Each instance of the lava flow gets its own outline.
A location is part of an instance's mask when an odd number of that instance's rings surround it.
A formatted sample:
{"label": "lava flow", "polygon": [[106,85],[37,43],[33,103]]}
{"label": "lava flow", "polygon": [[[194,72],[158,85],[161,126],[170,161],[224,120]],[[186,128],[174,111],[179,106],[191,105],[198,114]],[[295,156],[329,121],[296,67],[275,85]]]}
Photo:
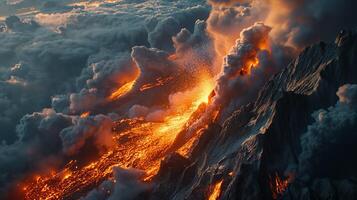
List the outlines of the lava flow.
{"label": "lava flow", "polygon": [[152,83],[144,84],[144,85],[140,87],[140,91],[144,91],[147,90],[160,86],[164,85],[164,84],[173,79],[174,78],[170,76],[165,78],[160,77],[156,79],[156,82]]}
{"label": "lava flow", "polygon": [[131,81],[127,83],[126,83],[111,94],[109,97],[110,100],[115,100],[120,98],[129,92],[133,87],[135,83],[135,80],[133,80]]}
{"label": "lava flow", "polygon": [[[216,82],[210,72],[195,74],[195,83],[191,83],[190,89],[185,88],[181,91],[172,91],[168,95],[168,104],[158,108],[154,107],[150,108],[142,106],[146,114],[141,113],[129,119],[123,119],[114,123],[113,130],[113,139],[116,145],[95,161],[83,167],[79,166],[76,161],[72,161],[63,169],[56,173],[48,175],[42,175],[27,183],[23,188],[25,199],[78,199],[100,184],[105,180],[110,180],[114,182],[113,169],[115,167],[140,169],[144,171],[145,175],[141,177],[142,181],[149,181],[157,174],[162,160],[170,153],[176,152],[188,158],[202,132],[209,124],[215,122],[221,111],[222,98],[226,98],[225,104],[230,101],[229,90],[222,90],[222,88],[228,88],[233,84],[231,80],[245,76],[250,76],[253,68],[258,67],[259,63],[258,53],[268,48],[268,35],[270,28],[258,23],[251,28],[244,30],[240,39],[227,57],[223,70]],[[173,78],[157,78],[155,82],[144,85],[138,85],[140,76],[135,80],[131,80],[123,85],[108,97],[108,101],[114,101],[137,91],[142,95],[154,91],[149,89],[176,82],[176,81],[169,81]],[[210,199],[216,199],[220,197],[222,180],[211,189]],[[253,41],[248,36],[251,32],[258,33],[259,40]],[[83,117],[90,114],[83,114]],[[181,82],[190,82],[186,80]]]}
{"label": "lava flow", "polygon": [[275,175],[271,176],[270,179],[270,186],[272,193],[272,195],[273,199],[277,199],[285,192],[289,185],[292,181],[294,176],[291,174],[285,179],[281,178],[278,174],[279,173],[275,173]]}
{"label": "lava flow", "polygon": [[217,200],[219,198],[221,191],[221,185],[222,187],[223,180],[222,180],[218,182],[214,185],[213,186],[211,189],[211,194],[209,196],[208,200]]}
{"label": "lava flow", "polygon": [[[103,155],[98,160],[83,167],[78,167],[76,161],[72,161],[62,170],[47,176],[43,175],[38,177],[23,187],[25,199],[78,199],[91,189],[105,180],[113,180],[113,167],[134,168],[146,171],[146,174],[141,180],[148,181],[158,172],[161,160],[169,153],[168,150],[174,141],[177,135],[190,119],[192,114],[198,109],[200,105],[208,102],[208,98],[214,87],[213,78],[203,77],[197,87],[190,91],[193,95],[185,95],[190,97],[190,99],[186,99],[172,109],[162,122],[151,122],[140,118],[134,119],[125,119],[115,122],[113,130],[114,134],[113,138],[117,145],[112,149]],[[136,82],[129,82],[112,95],[115,99],[128,92]]]}

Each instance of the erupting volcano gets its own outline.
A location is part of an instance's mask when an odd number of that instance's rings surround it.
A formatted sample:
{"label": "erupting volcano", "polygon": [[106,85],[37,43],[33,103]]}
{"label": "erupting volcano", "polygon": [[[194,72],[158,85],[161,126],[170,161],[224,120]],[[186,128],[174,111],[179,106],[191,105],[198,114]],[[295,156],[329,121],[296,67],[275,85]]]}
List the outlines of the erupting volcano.
{"label": "erupting volcano", "polygon": [[356,150],[357,138],[357,52],[356,13],[351,8],[357,5],[355,1],[321,0],[303,1],[271,0],[183,0],[177,1],[155,0],[43,0],[8,0],[0,2],[0,155],[0,199],[51,200],[162,200],[213,200],[340,199],[353,200],[357,198]]}
{"label": "erupting volcano", "polygon": [[[86,165],[78,166],[77,160],[71,160],[63,169],[49,174],[37,175],[21,185],[25,199],[68,199],[79,198],[93,187],[105,180],[114,181],[113,169],[117,167],[126,169],[135,168],[145,172],[140,178],[142,182],[149,182],[158,173],[161,161],[167,156],[175,152],[182,156],[189,157],[190,153],[197,143],[201,132],[211,124],[215,122],[221,110],[220,106],[215,105],[220,97],[219,89],[215,89],[215,75],[204,70],[199,70],[200,63],[195,63],[196,71],[186,71],[181,67],[183,71],[190,76],[184,75],[184,80],[192,79],[195,84],[187,84],[175,78],[178,74],[164,78],[159,77],[154,79],[154,82],[140,85],[146,77],[145,70],[151,66],[145,67],[134,80],[125,83],[109,95],[108,101],[119,101],[132,93],[138,92],[140,93],[153,88],[163,86],[171,81],[178,92],[164,92],[169,94],[168,98],[169,103],[166,107],[150,112],[146,107],[142,112],[138,111],[137,116],[130,118],[122,118],[114,122],[112,130],[113,134],[112,139],[115,144],[105,153],[96,160]],[[237,47],[233,48],[230,55],[238,55],[239,63],[232,63],[229,55],[226,59],[224,72],[217,75],[219,81],[227,76],[228,70],[234,70],[238,72],[228,72],[242,76],[249,76],[254,68],[259,66],[258,52],[268,49],[267,40],[267,35],[270,29],[262,24],[257,24],[251,29],[243,30],[241,40],[236,43]],[[217,199],[222,181],[213,188],[213,193],[209,199]],[[241,53],[242,45],[254,44],[248,52]],[[254,40],[249,39],[246,35],[253,31],[258,35],[254,36]],[[90,112],[85,112],[79,117],[84,118],[90,117]],[[230,79],[238,75],[228,75]],[[172,73],[182,73],[181,70]],[[217,88],[226,86],[218,85]],[[185,88],[184,92],[179,88]],[[136,109],[135,104],[132,109]]]}

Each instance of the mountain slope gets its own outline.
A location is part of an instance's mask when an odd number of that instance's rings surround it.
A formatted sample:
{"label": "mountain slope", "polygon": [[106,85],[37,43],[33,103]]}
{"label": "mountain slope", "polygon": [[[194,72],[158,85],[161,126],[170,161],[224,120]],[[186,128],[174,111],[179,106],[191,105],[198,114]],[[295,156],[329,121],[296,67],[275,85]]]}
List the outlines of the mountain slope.
{"label": "mountain slope", "polygon": [[[345,103],[352,113],[355,113],[355,90],[348,86],[340,87],[346,84],[355,84],[357,80],[357,33],[349,31],[341,31],[334,44],[320,43],[307,48],[286,68],[276,75],[264,86],[255,102],[242,107],[230,116],[222,126],[213,123],[204,131],[190,157],[186,158],[174,154],[166,158],[156,179],[157,185],[152,192],[151,199],[207,199],[218,189],[219,199],[337,199],[356,199],[357,173],[352,169],[356,166],[356,160],[351,152],[355,152],[357,143],[356,136],[356,118],[348,119],[349,129],[340,129],[345,132],[350,132],[344,139],[340,139],[332,137],[331,142],[322,137],[324,132],[319,135],[310,134],[317,122],[323,115],[315,117],[319,112],[328,114]],[[322,145],[310,144],[309,134],[313,136]],[[306,155],[319,157],[311,160],[317,163],[306,163]],[[314,153],[306,154],[306,151],[312,149]],[[331,149],[325,145],[331,143]],[[345,94],[348,89],[351,94]],[[334,135],[333,129],[330,135]]]}

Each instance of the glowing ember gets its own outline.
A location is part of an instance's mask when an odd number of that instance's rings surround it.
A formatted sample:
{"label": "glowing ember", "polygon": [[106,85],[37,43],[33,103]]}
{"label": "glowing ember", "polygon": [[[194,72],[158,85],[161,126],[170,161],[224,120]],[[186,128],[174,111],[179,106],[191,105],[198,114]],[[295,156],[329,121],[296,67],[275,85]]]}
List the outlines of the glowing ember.
{"label": "glowing ember", "polygon": [[203,131],[203,129],[198,129],[200,130],[196,131],[194,135],[180,148],[176,151],[178,153],[183,156],[187,158],[190,156],[191,152],[192,151],[194,146],[196,146],[197,142],[198,142],[198,138],[202,135]]}
{"label": "glowing ember", "polygon": [[140,87],[140,91],[143,91],[151,89],[156,87],[161,86],[165,84],[169,81],[173,79],[173,77],[161,78],[161,77],[155,80],[157,81],[153,83],[144,84],[144,85]]}
{"label": "glowing ember", "polygon": [[90,112],[85,112],[81,114],[80,117],[81,118],[85,118],[89,116],[90,114]]}
{"label": "glowing ember", "polygon": [[222,182],[223,184],[223,180],[222,180],[218,182],[212,187],[211,192],[209,196],[208,200],[216,200],[220,197]]}
{"label": "glowing ember", "polygon": [[277,199],[285,192],[288,187],[290,183],[293,179],[293,175],[289,175],[286,179],[281,178],[278,174],[277,172],[276,174],[270,177],[270,186],[272,193],[272,195],[273,199]]}
{"label": "glowing ember", "polygon": [[132,81],[127,83],[122,86],[111,94],[109,97],[110,100],[116,100],[127,94],[132,89],[134,85],[136,80],[134,80]]}

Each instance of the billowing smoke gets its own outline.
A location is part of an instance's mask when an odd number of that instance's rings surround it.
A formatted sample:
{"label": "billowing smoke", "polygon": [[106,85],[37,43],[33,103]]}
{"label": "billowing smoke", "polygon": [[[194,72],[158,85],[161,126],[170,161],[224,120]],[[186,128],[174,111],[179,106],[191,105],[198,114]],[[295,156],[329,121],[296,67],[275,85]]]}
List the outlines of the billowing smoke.
{"label": "billowing smoke", "polygon": [[87,140],[92,139],[92,141],[98,149],[102,149],[106,150],[110,149],[110,147],[114,146],[114,142],[112,139],[113,135],[112,134],[112,125],[115,115],[112,120],[110,117],[103,115],[95,115],[97,116],[90,117],[80,118],[74,121],[74,125],[66,128],[61,131],[60,136],[62,140],[63,148],[63,152],[67,154],[75,154],[81,150],[81,149],[87,141]]}
{"label": "billowing smoke", "polygon": [[289,1],[288,0],[282,1],[274,0],[269,2],[271,7],[266,23],[274,27],[272,34],[275,40],[279,41],[284,45],[299,49],[304,48],[305,46],[320,40],[328,41],[332,40],[341,29],[349,29],[357,27],[354,20],[357,16],[353,9],[348,9],[357,6],[357,2],[353,0],[344,0],[346,1],[333,0],[321,1],[317,0]]}
{"label": "billowing smoke", "polygon": [[17,135],[19,139],[17,142],[11,145],[2,144],[0,147],[0,151],[1,175],[0,184],[4,187],[11,183],[10,181],[21,177],[24,172],[51,167],[57,167],[62,161],[62,141],[59,133],[65,128],[71,126],[73,123],[73,117],[58,113],[51,109],[46,109],[41,112],[37,112],[32,114],[26,115],[22,118],[16,129]]}
{"label": "billowing smoke", "polygon": [[[33,16],[13,16],[7,17],[0,29],[0,39],[2,44],[0,48],[0,132],[0,188],[3,189],[14,181],[32,172],[49,168],[53,169],[60,168],[70,160],[74,159],[85,163],[113,146],[112,131],[112,123],[119,118],[114,112],[120,113],[120,119],[127,114],[130,107],[141,102],[150,107],[155,103],[156,89],[144,91],[149,96],[133,94],[130,101],[122,102],[111,101],[107,98],[119,88],[127,83],[140,77],[134,91],[138,92],[142,83],[150,83],[159,77],[166,76],[178,71],[178,60],[174,61],[169,56],[177,51],[186,56],[186,61],[179,59],[183,63],[188,63],[188,49],[194,53],[190,55],[201,54],[195,58],[209,62],[209,39],[206,34],[204,21],[195,22],[207,18],[209,11],[207,6],[189,2],[176,2],[173,10],[171,3],[167,3],[159,10],[153,11],[150,3],[135,1],[123,1],[119,4],[108,4],[103,11],[96,13],[100,8],[68,6],[64,1],[43,4],[43,1],[23,1],[9,6],[16,9],[30,4],[41,11]],[[172,38],[181,32],[181,28],[185,28],[185,34],[191,36],[177,40],[175,44]],[[139,15],[134,4],[143,4]],[[167,93],[160,94],[168,103],[169,89]],[[207,49],[201,48],[201,44],[206,45]],[[167,32],[168,26],[171,31]]]}
{"label": "billowing smoke", "polygon": [[151,185],[147,183],[143,183],[140,179],[145,173],[145,172],[139,170],[133,169],[127,169],[127,170],[119,168],[115,168],[114,171],[116,180],[117,180],[115,185],[114,188],[113,194],[107,199],[110,200],[128,200],[138,198],[138,194],[139,195],[148,190],[151,188]]}
{"label": "billowing smoke", "polygon": [[[49,168],[61,168],[71,159],[85,163],[116,145],[113,139],[112,123],[123,118],[141,118],[148,121],[164,121],[166,116],[186,109],[192,98],[211,91],[214,87],[212,77],[217,76],[214,100],[210,111],[220,108],[222,120],[238,107],[254,99],[260,87],[299,50],[304,46],[320,39],[330,39],[342,27],[351,27],[356,14],[347,8],[356,4],[353,0],[303,1],[296,2],[272,0],[208,0],[209,6],[202,0],[188,1],[144,1],[130,0],[104,3],[100,5],[90,1],[77,5],[72,1],[44,1],[33,0],[0,2],[0,13],[19,14],[7,17],[0,29],[0,142],[0,187],[2,188],[31,173]],[[115,185],[107,181],[87,195],[87,199],[127,199],[150,188],[139,181],[141,172],[116,169],[115,173],[118,180]],[[351,104],[351,98],[342,88],[339,94],[341,102],[323,115]],[[35,8],[34,13],[21,13],[19,8]],[[114,92],[122,93],[114,98],[110,98]],[[311,150],[307,147],[305,153]]]}
{"label": "billowing smoke", "polygon": [[273,28],[271,34],[274,43],[279,44],[290,49],[289,51],[295,55],[304,47],[320,40],[329,41],[333,40],[337,33],[342,29],[349,29],[357,27],[354,20],[357,16],[356,12],[348,8],[357,6],[355,0],[348,0],[344,1],[334,0],[323,1],[317,0],[290,1],[286,0],[216,0],[207,1],[213,6],[208,20],[209,30],[215,37],[216,50],[222,55],[228,52],[234,41],[238,37],[240,32],[245,28],[251,26],[257,21],[261,21],[265,24]]}
{"label": "billowing smoke", "polygon": [[114,181],[106,181],[102,183],[99,187],[91,191],[83,198],[80,199],[83,200],[129,200],[136,199],[145,198],[144,193],[148,191],[152,188],[152,184],[140,181],[141,177],[146,173],[136,169],[124,169],[117,166],[114,170]]}
{"label": "billowing smoke", "polygon": [[[217,86],[216,91],[217,95],[222,101],[230,99],[227,95],[232,94],[232,90],[237,88],[245,90],[245,88],[249,89],[249,85],[240,87],[236,87],[233,82],[237,81],[237,77],[242,76],[242,77],[246,76],[250,77],[251,73],[254,73],[254,68],[260,64],[258,57],[264,52],[269,53],[268,45],[269,35],[271,28],[261,23],[257,23],[253,25],[253,26],[243,30],[241,33],[240,37],[237,41],[235,46],[232,48],[230,53],[225,57],[224,62],[222,73],[217,82]],[[218,103],[220,104],[225,103],[220,101]],[[244,81],[243,83],[249,81]]]}
{"label": "billowing smoke", "polygon": [[[355,170],[357,166],[355,159],[354,153],[357,149],[354,143],[357,139],[357,85],[351,85],[347,84],[339,88],[337,93],[339,100],[336,105],[325,110],[319,110],[313,113],[313,117],[315,118],[315,122],[309,126],[307,132],[302,136],[301,141],[302,151],[299,157],[299,175],[306,181],[316,177],[340,177],[347,178],[351,176],[351,174],[356,174]],[[336,161],[331,164],[331,159]]]}
{"label": "billowing smoke", "polygon": [[[209,0],[208,2],[212,7],[210,15],[207,21],[208,25],[208,31],[213,39],[216,52],[219,58],[226,56],[223,61],[216,60],[215,64],[222,65],[222,73],[218,79],[216,93],[232,94],[240,97],[230,103],[229,107],[236,107],[245,103],[253,98],[263,83],[274,73],[280,68],[284,66],[305,46],[322,39],[331,41],[342,27],[349,28],[354,28],[355,24],[351,20],[357,17],[354,11],[345,7],[348,5],[355,5],[354,1],[350,0],[343,2],[335,0],[331,0],[324,2],[318,0],[293,2],[282,0]],[[253,68],[251,76],[237,76],[237,74],[245,74],[246,65],[254,65],[254,58],[260,67]],[[268,29],[260,35],[257,33],[261,32],[257,27],[256,21],[261,21]],[[259,49],[258,43],[261,37],[265,42],[266,47]],[[250,37],[248,36],[256,31],[255,37],[245,41],[244,37]],[[226,101],[230,101],[231,97],[223,95],[222,100]],[[247,31],[247,27],[251,27],[251,31]],[[240,67],[230,67],[231,65]],[[332,25],[329,21],[333,21]]]}

